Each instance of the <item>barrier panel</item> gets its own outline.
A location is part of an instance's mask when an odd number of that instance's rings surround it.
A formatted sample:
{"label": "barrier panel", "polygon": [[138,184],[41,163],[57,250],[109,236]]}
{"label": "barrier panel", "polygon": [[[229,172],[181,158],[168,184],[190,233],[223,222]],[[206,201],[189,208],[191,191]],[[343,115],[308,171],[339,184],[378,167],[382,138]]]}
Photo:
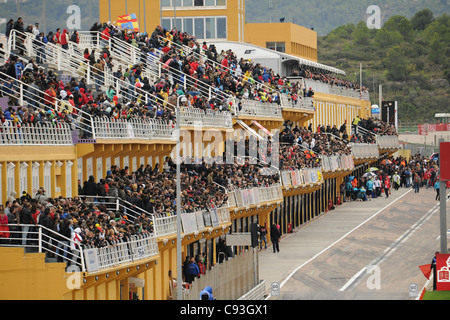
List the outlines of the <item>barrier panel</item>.
{"label": "barrier panel", "polygon": [[158,246],[155,234],[141,234],[132,236],[126,241],[121,240],[117,241],[114,241],[112,245],[100,248],[92,248],[87,246],[84,250],[84,254],[86,266],[86,270],[91,273],[100,271],[104,269],[118,266],[122,264],[149,258],[158,255]]}
{"label": "barrier panel", "polygon": [[400,145],[399,143],[398,136],[394,135],[387,135],[385,136],[377,136],[377,143],[379,148],[384,149],[390,149],[395,148],[393,149],[398,149]]}
{"label": "barrier panel", "polygon": [[113,122],[110,118],[102,117],[93,118],[93,123],[95,134],[97,139],[139,139],[152,140],[156,139],[169,140],[173,140],[176,138],[173,136],[174,128],[172,124],[158,119],[128,119],[130,120],[118,119]]}
{"label": "barrier panel", "polygon": [[237,112],[238,116],[250,116],[268,118],[282,118],[282,112],[281,108],[278,104],[274,103],[265,102],[250,100],[243,99],[241,102],[241,108]]}
{"label": "barrier panel", "polygon": [[33,145],[35,146],[52,145],[66,146],[73,145],[73,140],[71,130],[69,125],[65,123],[55,124],[24,124],[14,123],[8,119],[7,121],[0,125],[0,145]]}

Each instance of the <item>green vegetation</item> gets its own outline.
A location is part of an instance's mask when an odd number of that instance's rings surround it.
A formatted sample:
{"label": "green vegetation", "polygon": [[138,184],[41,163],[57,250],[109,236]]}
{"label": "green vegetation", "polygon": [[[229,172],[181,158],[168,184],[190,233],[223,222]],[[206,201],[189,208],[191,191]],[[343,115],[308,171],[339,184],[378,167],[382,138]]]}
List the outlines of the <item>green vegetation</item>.
{"label": "green vegetation", "polygon": [[426,291],[423,297],[423,300],[450,300],[450,291]]}
{"label": "green vegetation", "polygon": [[450,73],[450,15],[444,14],[438,17],[434,17],[430,9],[423,9],[415,14],[411,19],[398,15],[392,17],[379,29],[368,29],[364,22],[346,24],[333,30],[326,36],[318,37],[318,58],[319,62],[345,70],[349,79],[359,81],[360,74],[359,70],[361,62],[363,69],[363,84],[370,89],[372,102],[378,105],[378,93],[379,83],[383,86],[383,100],[399,101],[399,122],[433,122],[435,112],[448,112],[450,103],[449,91]]}
{"label": "green vegetation", "polygon": [[[366,21],[371,14],[366,14],[367,8],[371,5],[378,5],[381,10],[382,24],[393,16],[398,15],[403,16],[409,19],[422,9],[429,8],[435,16],[450,12],[449,0],[424,0],[420,1],[408,0],[380,0],[376,1],[370,0],[318,0],[314,1],[300,0],[245,0],[246,11],[246,21],[249,23],[256,23],[269,22],[270,18],[275,22],[279,22],[280,18],[284,17],[286,22],[294,23],[309,28],[313,28],[321,36],[325,36],[332,30],[342,25],[352,23],[356,25],[361,20]],[[427,21],[426,17],[423,17],[425,23]],[[416,23],[421,23],[421,18]]]}
{"label": "green vegetation", "polygon": [[[11,17],[15,21],[19,15],[23,18],[26,24],[40,23],[40,30],[46,32],[53,31],[59,28],[64,29],[67,25],[67,20],[71,15],[73,13],[67,13],[67,10],[70,5],[74,5],[79,6],[81,15],[81,30],[89,30],[93,23],[99,20],[99,0],[45,0],[45,11],[44,8],[44,0],[29,0],[25,2],[20,1],[20,5],[18,8],[15,0],[9,0],[4,3],[0,3],[0,18],[6,19],[7,22]],[[6,22],[4,23],[0,23],[0,32],[4,34],[6,27]]]}

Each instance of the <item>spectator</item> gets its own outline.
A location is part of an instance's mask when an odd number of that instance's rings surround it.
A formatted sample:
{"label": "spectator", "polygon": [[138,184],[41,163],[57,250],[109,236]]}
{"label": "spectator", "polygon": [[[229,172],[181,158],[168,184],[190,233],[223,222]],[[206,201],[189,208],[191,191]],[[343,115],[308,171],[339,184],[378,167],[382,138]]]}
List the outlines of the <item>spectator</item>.
{"label": "spectator", "polygon": [[0,244],[9,244],[10,232],[8,224],[8,218],[5,213],[3,205],[0,205]]}

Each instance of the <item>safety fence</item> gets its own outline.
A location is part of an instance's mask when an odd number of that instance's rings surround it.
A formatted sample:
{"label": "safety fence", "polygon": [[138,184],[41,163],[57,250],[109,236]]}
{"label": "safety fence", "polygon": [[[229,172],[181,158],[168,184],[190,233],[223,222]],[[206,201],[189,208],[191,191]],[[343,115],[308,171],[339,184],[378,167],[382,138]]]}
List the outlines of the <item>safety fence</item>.
{"label": "safety fence", "polygon": [[322,168],[307,168],[309,169],[304,169],[285,171],[281,171],[281,176],[284,188],[285,187],[295,186],[294,187],[305,185],[304,186],[311,184],[317,183],[323,180]]}
{"label": "safety fence", "polygon": [[126,239],[112,241],[110,245],[99,248],[87,246],[84,247],[84,258],[86,270],[87,272],[92,273],[98,272],[104,269],[117,267],[123,264],[132,263],[132,262],[151,258],[158,255],[158,245],[156,235],[149,233],[140,233],[142,234],[133,235]]}
{"label": "safety fence", "polygon": [[[213,295],[216,300],[235,300],[239,299],[259,285],[258,275],[253,252],[247,251],[242,254],[237,255],[213,266],[209,271],[197,278],[189,285],[188,289],[183,288],[182,292],[183,300],[199,300],[200,293],[207,285],[213,288]],[[173,301],[177,299],[177,290],[174,290],[172,297]],[[262,298],[259,294],[258,299]]]}
{"label": "safety fence", "polygon": [[[95,273],[107,268],[117,267],[125,263],[129,263],[158,255],[158,248],[156,236],[150,233],[142,233],[134,235],[118,240],[111,241],[107,246],[101,247],[93,247],[89,245],[84,245],[74,240],[76,235],[73,232],[70,238],[64,236],[58,232],[40,225],[18,224],[7,224],[9,237],[2,242],[2,246],[11,247],[22,247],[28,252],[32,252],[45,253],[49,256],[53,256],[73,268],[70,270],[76,270],[83,272]],[[81,240],[84,234],[77,234]]]}
{"label": "safety fence", "polygon": [[174,140],[174,125],[171,123],[163,120],[147,118],[149,119],[121,119],[113,120],[107,117],[98,117],[93,119],[95,135],[97,139],[139,139],[152,140],[157,139],[170,140]]}
{"label": "safety fence", "polygon": [[250,116],[260,118],[278,118],[282,119],[282,111],[281,106],[276,103],[266,102],[251,100],[242,99],[240,102],[240,107],[236,111],[238,116]]}
{"label": "safety fence", "polygon": [[355,159],[372,158],[378,158],[379,156],[379,152],[378,145],[376,144],[355,143],[350,143],[349,145],[351,146],[352,154]]}
{"label": "safety fence", "polygon": [[179,121],[181,127],[186,126],[196,126],[212,128],[232,128],[233,125],[231,113],[224,111],[204,110],[196,108],[188,107],[180,107],[180,110],[178,114]]}
{"label": "safety fence", "polygon": [[283,198],[283,194],[281,184],[277,184],[267,187],[257,187],[242,189],[233,190],[228,192],[228,204],[230,208],[242,207],[246,207],[254,205],[259,205],[270,202],[281,201]]}
{"label": "safety fence", "polygon": [[309,111],[315,111],[314,103],[314,99],[310,97],[300,97],[300,96],[296,99],[294,99],[289,95],[285,93],[281,93],[281,103],[283,108],[287,108],[294,109]]}
{"label": "safety fence", "polygon": [[50,124],[52,123],[34,124],[25,124],[15,123],[9,119],[0,125],[0,146],[13,145],[17,146],[24,145],[42,146],[47,145],[68,146],[73,145],[72,135],[70,126],[66,123]]}
{"label": "safety fence", "polygon": [[354,161],[353,157],[350,155],[343,155],[323,156],[322,154],[321,159],[322,159],[321,163],[323,171],[328,172],[333,172],[339,169],[348,170],[352,170],[355,168]]}
{"label": "safety fence", "polygon": [[377,143],[379,148],[384,149],[398,149],[399,147],[399,141],[398,136],[394,135],[388,135],[382,136],[378,135],[377,138]]}

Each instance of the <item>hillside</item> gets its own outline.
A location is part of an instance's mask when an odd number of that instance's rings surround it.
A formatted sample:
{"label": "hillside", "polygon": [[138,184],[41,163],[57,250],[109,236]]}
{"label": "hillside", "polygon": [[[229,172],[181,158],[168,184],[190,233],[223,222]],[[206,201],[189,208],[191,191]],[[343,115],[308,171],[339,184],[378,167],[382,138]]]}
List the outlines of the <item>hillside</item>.
{"label": "hillside", "polygon": [[321,36],[325,36],[332,30],[342,25],[351,23],[356,24],[360,21],[366,21],[367,17],[366,12],[367,8],[371,5],[379,5],[381,12],[382,24],[395,15],[401,15],[407,18],[412,18],[415,13],[423,9],[428,8],[437,16],[443,13],[450,13],[450,5],[448,0],[424,0],[420,1],[410,0],[384,0],[380,1],[364,0],[318,0],[314,1],[298,0],[293,1],[289,0],[246,0],[246,20],[248,23],[267,22],[272,18],[272,22],[279,22],[280,18],[284,17],[286,22],[291,22],[309,28],[313,28]]}
{"label": "hillside", "polygon": [[[0,21],[0,32],[5,33],[6,23],[11,18],[16,20],[19,15],[24,19],[25,23],[29,24],[40,23],[40,30],[47,33],[52,30],[56,30],[56,28],[65,28],[67,25],[67,21],[73,12],[67,13],[67,9],[71,4],[79,6],[81,19],[81,30],[89,30],[93,23],[99,20],[99,0],[29,0],[25,2],[21,1],[18,9],[15,0],[8,0],[4,3],[0,3],[0,19],[4,21],[3,23]],[[45,9],[43,4],[45,1]]]}
{"label": "hillside", "polygon": [[450,16],[446,14],[436,17],[427,9],[418,12],[410,19],[399,15],[391,17],[380,30],[368,29],[365,23],[349,24],[338,27],[325,36],[318,38],[318,61],[345,70],[349,78],[355,81],[359,81],[359,70],[361,62],[363,70],[363,84],[370,88],[372,102],[378,105],[378,86],[382,83],[384,100],[399,101],[399,122],[410,122],[433,121],[435,112],[450,112],[449,84],[450,80]]}

